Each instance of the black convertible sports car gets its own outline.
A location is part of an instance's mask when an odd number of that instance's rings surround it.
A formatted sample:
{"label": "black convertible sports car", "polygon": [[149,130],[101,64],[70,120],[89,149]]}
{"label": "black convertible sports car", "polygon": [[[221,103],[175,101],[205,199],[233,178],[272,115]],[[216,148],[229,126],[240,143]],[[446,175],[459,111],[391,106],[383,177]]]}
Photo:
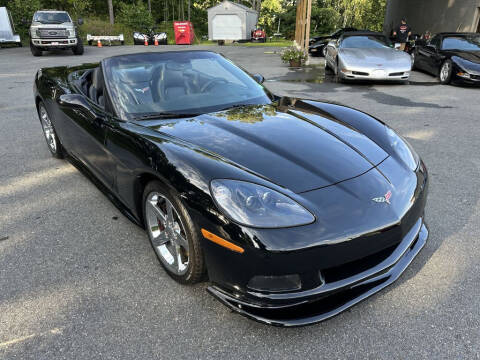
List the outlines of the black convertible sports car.
{"label": "black convertible sports car", "polygon": [[310,39],[309,44],[309,53],[313,56],[325,56],[326,52],[326,47],[328,43],[332,40],[338,39],[346,32],[352,32],[358,30],[355,28],[349,27],[347,28],[342,28],[329,35],[325,36],[317,36]]}
{"label": "black convertible sports car", "polygon": [[135,54],[106,58],[101,63],[72,67],[43,68],[37,73],[34,86],[35,102],[48,146],[53,156],[60,158],[66,155],[101,187],[129,218],[144,227],[160,262],[170,276],[181,283],[192,284],[208,277],[210,293],[234,311],[265,323],[287,326],[305,325],[332,317],[390,284],[398,278],[425,244],[429,235],[423,218],[428,184],[425,165],[407,142],[382,122],[364,113],[336,104],[274,96],[261,85],[261,75],[251,76],[221,55],[206,51],[184,51]]}
{"label": "black convertible sports car", "polygon": [[440,33],[433,37],[429,43],[424,46],[417,46],[414,53],[414,68],[425,71],[439,77],[441,84],[460,83],[475,85],[480,85],[480,34],[474,33]]}

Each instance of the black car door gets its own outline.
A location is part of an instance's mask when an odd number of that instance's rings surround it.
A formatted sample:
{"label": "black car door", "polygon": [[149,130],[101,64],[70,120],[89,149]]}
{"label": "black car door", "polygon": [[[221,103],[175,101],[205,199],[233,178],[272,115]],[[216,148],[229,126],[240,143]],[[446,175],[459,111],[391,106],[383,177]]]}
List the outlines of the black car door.
{"label": "black car door", "polygon": [[105,109],[103,76],[100,68],[96,68],[91,75],[91,79],[87,86],[88,95],[80,93],[76,94],[67,94],[60,97],[60,107],[66,117],[64,134],[68,139],[69,148],[67,150],[85,165],[88,167],[91,172],[109,188],[113,188],[113,172],[111,160],[105,147],[106,136],[108,129],[108,124],[111,122],[112,116],[109,111]]}
{"label": "black car door", "polygon": [[437,34],[430,42],[430,43],[420,49],[419,52],[422,56],[422,61],[421,68],[430,73],[434,75],[438,75],[439,69],[439,51],[441,42],[441,38]]}

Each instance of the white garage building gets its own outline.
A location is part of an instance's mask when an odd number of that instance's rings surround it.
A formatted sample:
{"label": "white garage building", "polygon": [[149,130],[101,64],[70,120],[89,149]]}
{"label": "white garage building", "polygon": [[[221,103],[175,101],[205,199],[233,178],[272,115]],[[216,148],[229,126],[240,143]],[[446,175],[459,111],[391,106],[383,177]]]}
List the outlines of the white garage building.
{"label": "white garage building", "polygon": [[258,13],[254,10],[245,6],[226,0],[213,7],[208,9],[208,34],[209,40],[250,40],[252,30],[255,30],[258,20]]}

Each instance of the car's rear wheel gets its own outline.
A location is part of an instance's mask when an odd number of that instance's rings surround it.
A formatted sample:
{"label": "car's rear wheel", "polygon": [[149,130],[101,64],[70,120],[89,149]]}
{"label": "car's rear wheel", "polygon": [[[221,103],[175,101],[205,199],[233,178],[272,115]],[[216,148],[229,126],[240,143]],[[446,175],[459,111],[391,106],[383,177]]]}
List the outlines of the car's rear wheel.
{"label": "car's rear wheel", "polygon": [[49,149],[53,157],[60,159],[64,157],[64,150],[59,140],[47,111],[44,104],[40,101],[38,108],[38,113],[39,117],[42,127],[45,138]]}
{"label": "car's rear wheel", "polygon": [[453,67],[452,68],[452,63],[450,60],[446,60],[441,66],[439,76],[441,84],[442,84],[446,85],[450,83],[452,75],[452,71]]}
{"label": "car's rear wheel", "polygon": [[153,248],[161,264],[172,278],[181,283],[186,284],[192,284],[201,280],[205,272],[205,267],[198,232],[187,210],[179,198],[178,195],[169,190],[160,181],[153,181],[148,184],[145,189],[143,195],[143,208],[145,227]]}

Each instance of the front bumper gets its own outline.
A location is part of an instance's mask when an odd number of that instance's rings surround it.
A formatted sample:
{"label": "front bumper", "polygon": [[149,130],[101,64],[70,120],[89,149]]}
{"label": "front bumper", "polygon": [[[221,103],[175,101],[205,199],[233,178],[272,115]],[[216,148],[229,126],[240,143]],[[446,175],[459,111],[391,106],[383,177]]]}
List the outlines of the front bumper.
{"label": "front bumper", "polygon": [[343,71],[339,71],[339,75],[342,79],[351,80],[366,80],[389,81],[404,81],[408,80],[410,75],[410,71],[398,71],[394,70],[374,69],[362,69],[354,70],[350,69]]}
{"label": "front bumper", "polygon": [[47,39],[35,38],[30,41],[32,42],[33,46],[44,49],[56,49],[54,48],[61,49],[75,47],[77,44],[77,39],[75,38],[50,39]]}
{"label": "front bumper", "polygon": [[210,286],[207,290],[220,301],[234,311],[257,321],[272,325],[289,327],[313,324],[330,318],[342,312],[391,284],[398,279],[415,257],[425,245],[429,233],[423,218],[420,218],[392,253],[384,260],[374,267],[344,279],[330,283],[326,282],[314,289],[297,293],[269,294],[252,294],[244,295],[229,293],[214,285]]}

